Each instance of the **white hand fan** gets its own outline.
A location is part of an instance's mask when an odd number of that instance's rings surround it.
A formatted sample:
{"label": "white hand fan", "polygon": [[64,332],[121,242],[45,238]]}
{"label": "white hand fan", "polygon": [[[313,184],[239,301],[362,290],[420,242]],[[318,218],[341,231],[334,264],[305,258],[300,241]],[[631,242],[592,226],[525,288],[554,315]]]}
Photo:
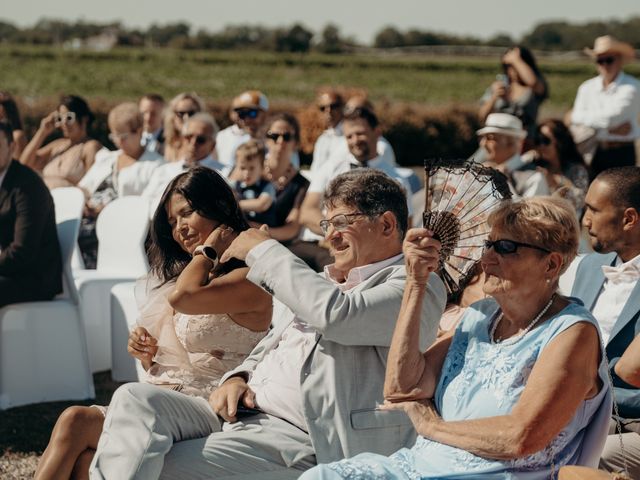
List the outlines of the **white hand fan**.
{"label": "white hand fan", "polygon": [[490,231],[487,221],[488,216],[503,200],[511,198],[511,193],[505,176],[496,170],[471,161],[454,164],[450,161],[440,160],[425,160],[425,210],[423,214],[423,227],[434,232],[434,237],[441,241],[440,263],[438,273],[444,281],[449,294],[456,293],[464,288],[475,265],[483,253],[484,242]]}

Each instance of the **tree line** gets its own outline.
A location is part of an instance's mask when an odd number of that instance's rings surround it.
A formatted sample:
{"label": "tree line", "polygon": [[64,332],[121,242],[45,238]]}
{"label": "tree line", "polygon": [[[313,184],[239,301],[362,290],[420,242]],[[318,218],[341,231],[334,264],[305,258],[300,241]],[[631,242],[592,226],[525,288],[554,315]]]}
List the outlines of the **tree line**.
{"label": "tree line", "polygon": [[573,23],[556,21],[540,23],[520,38],[514,38],[507,34],[499,33],[488,39],[481,39],[477,37],[415,29],[400,30],[392,26],[387,26],[378,31],[371,45],[361,45],[351,37],[344,35],[336,25],[328,24],[319,32],[314,32],[300,23],[285,27],[272,28],[259,25],[230,25],[217,32],[200,29],[195,30],[186,22],[172,22],[164,24],[153,24],[145,30],[125,27],[121,22],[98,23],[81,20],[71,21],[43,18],[32,26],[21,28],[7,21],[0,20],[0,43],[11,44],[32,44],[61,45],[78,39],[82,40],[105,34],[115,39],[115,44],[120,46],[153,47],[166,47],[186,49],[215,49],[224,50],[245,49],[305,53],[311,51],[327,53],[342,53],[358,47],[391,48],[444,45],[508,46],[518,44],[541,50],[578,50],[592,44],[595,37],[606,34],[610,34],[630,43],[636,48],[640,48],[640,16],[623,20],[602,20],[583,23]]}

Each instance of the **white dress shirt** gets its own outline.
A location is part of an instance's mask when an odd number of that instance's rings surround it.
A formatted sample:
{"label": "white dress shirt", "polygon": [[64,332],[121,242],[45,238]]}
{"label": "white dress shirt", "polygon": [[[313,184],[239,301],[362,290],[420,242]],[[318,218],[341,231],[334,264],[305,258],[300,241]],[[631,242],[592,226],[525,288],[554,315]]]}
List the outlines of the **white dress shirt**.
{"label": "white dress shirt", "polygon": [[[264,412],[288,421],[305,431],[308,430],[302,407],[302,394],[300,388],[301,368],[317,342],[316,331],[296,318],[284,331],[277,347],[266,354],[263,360],[257,364],[247,384],[255,393],[256,405]],[[397,262],[403,256],[400,254],[376,263],[351,269],[345,281],[340,282],[331,266],[325,267],[325,278],[335,284],[344,292],[356,286],[384,268]],[[246,261],[250,267],[276,240],[268,240],[256,246],[248,253]],[[279,310],[274,307],[274,314]]]}
{"label": "white dress shirt", "polygon": [[507,175],[511,177],[513,183],[510,182],[510,188],[513,187],[511,192],[518,197],[527,198],[538,196],[550,195],[550,190],[545,175],[541,172],[534,169],[524,169],[528,165],[523,160],[520,154],[516,154],[500,166],[500,170],[504,171]]}
{"label": "white dress shirt", "polygon": [[638,255],[624,264],[618,256],[615,267],[605,266],[602,267],[605,277],[605,281],[598,297],[592,311],[593,315],[597,320],[601,331],[604,344],[607,344],[614,326],[629,298],[640,277],[640,255]]}
{"label": "white dress shirt", "polygon": [[[640,113],[640,82],[633,77],[621,71],[617,78],[605,88],[601,76],[587,80],[579,88],[575,99],[571,117],[571,123],[585,125],[596,129],[597,139],[601,141],[618,141],[631,142],[640,137],[640,128],[638,124],[638,117]],[[631,123],[631,132],[626,135],[612,135],[607,130],[621,125],[627,122]]]}
{"label": "white dress shirt", "polygon": [[218,161],[227,167],[231,170],[235,164],[235,154],[238,147],[252,138],[249,134],[236,125],[234,124],[219,132],[216,137],[216,149]]}
{"label": "white dress shirt", "polygon": [[[157,168],[154,172],[146,187],[142,193],[143,196],[149,199],[150,203],[150,212],[152,216],[164,192],[164,191],[173,178],[190,168],[184,159],[179,161],[169,162]],[[215,170],[219,173],[226,179],[229,173],[230,169],[226,166],[215,160],[210,155],[197,162],[198,166],[203,166]]]}

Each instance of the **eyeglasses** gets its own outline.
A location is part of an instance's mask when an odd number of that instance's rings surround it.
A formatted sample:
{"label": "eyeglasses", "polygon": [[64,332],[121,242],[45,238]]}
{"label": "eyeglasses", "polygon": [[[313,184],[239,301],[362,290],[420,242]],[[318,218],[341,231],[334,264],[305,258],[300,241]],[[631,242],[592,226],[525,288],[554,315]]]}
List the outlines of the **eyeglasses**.
{"label": "eyeglasses", "polygon": [[184,120],[194,115],[199,112],[196,110],[187,110],[183,111],[175,111],[174,114]]}
{"label": "eyeglasses", "polygon": [[340,109],[342,105],[339,103],[330,103],[332,104],[325,105],[321,105],[318,107],[321,112],[331,111],[335,111]]}
{"label": "eyeglasses", "polygon": [[123,141],[127,139],[128,137],[132,135],[132,133],[129,132],[125,133],[111,133],[107,136],[114,144],[118,141]]}
{"label": "eyeglasses", "polygon": [[519,247],[525,247],[534,249],[548,253],[551,253],[551,251],[542,247],[537,246],[525,243],[504,239],[494,240],[496,241],[486,240],[484,241],[485,249],[489,249],[493,248],[496,253],[500,255],[507,255],[516,253]]}
{"label": "eyeglasses", "polygon": [[549,137],[541,133],[538,133],[535,138],[535,144],[539,146],[547,146],[551,144],[553,140]]}
{"label": "eyeglasses", "polygon": [[69,125],[73,124],[76,120],[76,113],[71,111],[63,114],[58,113],[54,118],[54,126],[59,127],[64,124]]}
{"label": "eyeglasses", "polygon": [[234,111],[238,116],[241,119],[254,119],[258,117],[259,111],[258,109],[248,108],[238,108],[240,109],[235,109]]}
{"label": "eyeglasses", "polygon": [[294,138],[294,134],[290,132],[281,133],[271,132],[267,132],[266,137],[268,139],[274,141],[272,142],[277,142],[279,138],[282,138],[285,143],[290,141]]}
{"label": "eyeglasses", "polygon": [[329,226],[332,225],[336,231],[343,231],[347,229],[349,225],[355,222],[355,217],[362,216],[367,216],[366,214],[359,212],[349,214],[340,214],[336,215],[330,219],[324,219],[319,222],[320,227],[324,235],[328,235],[327,234],[329,230]]}
{"label": "eyeglasses", "polygon": [[190,143],[192,139],[195,139],[195,143],[198,145],[203,145],[208,142],[211,138],[204,135],[200,135],[188,134],[183,136],[184,139],[189,143]]}
{"label": "eyeglasses", "polygon": [[600,65],[609,65],[613,64],[616,60],[616,56],[607,56],[605,57],[599,57],[596,59],[596,63]]}

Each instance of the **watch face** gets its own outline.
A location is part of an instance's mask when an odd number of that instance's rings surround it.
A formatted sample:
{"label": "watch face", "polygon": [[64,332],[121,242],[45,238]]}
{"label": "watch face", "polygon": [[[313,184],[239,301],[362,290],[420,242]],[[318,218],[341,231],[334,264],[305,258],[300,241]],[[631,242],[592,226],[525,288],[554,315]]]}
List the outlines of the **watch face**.
{"label": "watch face", "polygon": [[210,246],[204,246],[202,250],[203,255],[209,259],[213,261],[215,261],[218,257],[216,252],[214,248]]}

